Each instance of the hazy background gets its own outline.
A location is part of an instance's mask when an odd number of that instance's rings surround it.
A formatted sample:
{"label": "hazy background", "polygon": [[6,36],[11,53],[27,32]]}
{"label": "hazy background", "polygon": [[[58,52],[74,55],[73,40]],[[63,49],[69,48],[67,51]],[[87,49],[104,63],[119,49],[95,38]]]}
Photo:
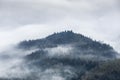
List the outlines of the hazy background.
{"label": "hazy background", "polygon": [[25,39],[32,39],[41,38],[46,36],[54,32],[57,32],[67,30],[73,30],[74,32],[81,33],[94,39],[98,40],[103,41],[112,45],[116,50],[120,52],[120,40],[119,42],[120,36],[120,0],[0,0],[0,50],[6,49],[7,46],[11,44],[16,44],[16,43]]}

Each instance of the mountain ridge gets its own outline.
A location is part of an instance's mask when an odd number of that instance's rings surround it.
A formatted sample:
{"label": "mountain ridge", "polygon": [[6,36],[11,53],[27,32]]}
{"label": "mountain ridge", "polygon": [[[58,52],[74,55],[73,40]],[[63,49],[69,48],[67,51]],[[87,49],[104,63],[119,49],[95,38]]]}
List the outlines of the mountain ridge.
{"label": "mountain ridge", "polygon": [[[77,49],[80,51],[78,52],[83,51],[85,52],[85,55],[86,53],[89,54],[94,54],[98,53],[103,55],[104,56],[108,56],[110,57],[111,55],[111,59],[113,56],[114,58],[117,53],[110,45],[103,43],[93,40],[90,38],[86,37],[83,35],[76,33],[75,33],[71,31],[62,31],[64,32],[56,33],[55,33],[44,38],[40,39],[25,41],[21,42],[19,45],[19,47],[23,49],[27,49],[29,50],[33,48],[45,49],[46,48],[52,48],[56,47],[60,45],[71,45],[75,47],[75,49]],[[88,53],[84,51],[90,51],[88,50],[92,51],[89,53]]]}

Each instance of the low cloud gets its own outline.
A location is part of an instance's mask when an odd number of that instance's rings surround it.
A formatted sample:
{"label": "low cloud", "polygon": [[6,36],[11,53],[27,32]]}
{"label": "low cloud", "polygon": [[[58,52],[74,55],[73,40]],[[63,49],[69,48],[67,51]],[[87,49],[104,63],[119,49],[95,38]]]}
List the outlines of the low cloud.
{"label": "low cloud", "polygon": [[63,56],[61,57],[65,56],[70,55],[73,49],[73,47],[69,45],[62,45],[58,46],[54,48],[47,48],[44,50],[48,52],[48,56],[53,57],[58,57]]}

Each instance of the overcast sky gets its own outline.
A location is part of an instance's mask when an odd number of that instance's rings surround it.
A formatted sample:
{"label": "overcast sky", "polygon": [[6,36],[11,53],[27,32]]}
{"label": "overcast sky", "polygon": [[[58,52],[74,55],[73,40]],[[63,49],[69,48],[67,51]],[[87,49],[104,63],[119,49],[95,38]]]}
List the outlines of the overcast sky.
{"label": "overcast sky", "polygon": [[75,32],[83,34],[97,40],[103,41],[110,44],[118,51],[120,51],[120,40],[119,42],[120,36],[120,0],[0,0],[0,48],[3,49],[7,46],[11,44],[14,44],[20,41],[27,39],[32,39],[41,38],[46,36],[52,33],[67,30],[72,30]]}

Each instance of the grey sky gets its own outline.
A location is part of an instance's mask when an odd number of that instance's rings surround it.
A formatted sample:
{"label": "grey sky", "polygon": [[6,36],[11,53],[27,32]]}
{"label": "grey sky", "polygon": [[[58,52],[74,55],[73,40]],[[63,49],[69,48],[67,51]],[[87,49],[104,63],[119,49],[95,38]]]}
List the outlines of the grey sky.
{"label": "grey sky", "polygon": [[84,34],[84,35],[92,37],[94,39],[98,40],[103,41],[112,45],[116,50],[120,51],[119,41],[120,37],[120,1],[118,0],[70,0],[0,0],[0,48],[3,48],[10,44],[13,44],[22,40],[27,39],[34,39],[44,37],[54,32],[57,32],[65,30],[72,30],[76,32]]}

